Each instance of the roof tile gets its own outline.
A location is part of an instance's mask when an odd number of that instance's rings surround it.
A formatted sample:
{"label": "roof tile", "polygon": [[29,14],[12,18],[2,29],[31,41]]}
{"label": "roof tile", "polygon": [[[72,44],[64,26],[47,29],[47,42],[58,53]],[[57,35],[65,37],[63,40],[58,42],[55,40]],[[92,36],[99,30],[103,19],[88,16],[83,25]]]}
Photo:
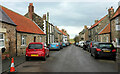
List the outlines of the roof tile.
{"label": "roof tile", "polygon": [[104,27],[99,34],[111,33],[110,32],[110,24],[111,23],[107,24],[108,25]]}
{"label": "roof tile", "polygon": [[12,11],[2,6],[2,10],[6,13],[17,26],[17,31],[25,32],[30,33],[40,34],[44,34],[44,32],[31,20],[27,18],[26,17]]}

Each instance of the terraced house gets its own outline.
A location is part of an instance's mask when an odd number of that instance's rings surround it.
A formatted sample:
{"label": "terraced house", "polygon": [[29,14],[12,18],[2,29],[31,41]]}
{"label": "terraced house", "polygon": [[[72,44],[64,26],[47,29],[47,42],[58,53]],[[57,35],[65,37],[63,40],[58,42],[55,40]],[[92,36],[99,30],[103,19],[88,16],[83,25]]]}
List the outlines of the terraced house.
{"label": "terraced house", "polygon": [[[2,9],[9,17],[17,26],[16,25],[16,43],[17,45],[16,46],[17,50],[16,48],[16,53],[18,56],[23,55],[25,54],[25,50],[29,43],[32,42],[45,42],[45,37],[46,37],[44,32],[42,30],[35,22],[28,18],[26,18],[26,17],[19,14],[13,11],[2,6],[1,9],[2,7]],[[14,37],[15,39],[14,35],[11,37]]]}
{"label": "terraced house", "polygon": [[79,41],[87,41],[88,39],[88,27],[85,25],[83,30],[79,33]]}
{"label": "terraced house", "polygon": [[9,54],[11,56],[15,56],[16,54],[16,46],[17,48],[16,43],[16,26],[17,26],[10,18],[1,8],[3,6],[0,6],[0,49],[5,48],[6,49],[5,54],[4,52],[2,56],[5,58],[5,55]]}
{"label": "terraced house", "polygon": [[[112,6],[109,10],[108,8],[108,14],[104,16],[104,17],[99,20],[95,20],[95,24],[92,25],[89,29],[89,40],[103,42],[111,42],[110,34],[111,34],[110,30],[109,26],[110,28],[110,24],[108,23],[110,23],[110,19],[111,19],[114,13],[114,10]],[[104,29],[108,29],[107,31]]]}

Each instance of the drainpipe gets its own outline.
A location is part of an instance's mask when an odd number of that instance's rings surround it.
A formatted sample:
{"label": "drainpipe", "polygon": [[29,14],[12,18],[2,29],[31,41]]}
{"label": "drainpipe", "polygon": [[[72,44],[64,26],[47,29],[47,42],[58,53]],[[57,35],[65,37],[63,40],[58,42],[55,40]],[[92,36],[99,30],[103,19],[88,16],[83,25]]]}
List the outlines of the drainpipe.
{"label": "drainpipe", "polygon": [[16,57],[17,55],[17,29],[16,31]]}

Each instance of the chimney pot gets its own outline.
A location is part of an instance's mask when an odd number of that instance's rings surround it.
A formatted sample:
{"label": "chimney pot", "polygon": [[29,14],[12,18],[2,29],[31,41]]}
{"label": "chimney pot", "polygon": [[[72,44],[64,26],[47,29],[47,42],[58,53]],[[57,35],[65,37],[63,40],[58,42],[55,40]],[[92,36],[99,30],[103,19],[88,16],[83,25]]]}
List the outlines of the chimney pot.
{"label": "chimney pot", "polygon": [[97,21],[99,20],[95,20],[95,23],[99,22]]}
{"label": "chimney pot", "polygon": [[30,19],[34,19],[32,17],[34,12],[34,8],[33,3],[29,3],[28,10],[28,14]]}

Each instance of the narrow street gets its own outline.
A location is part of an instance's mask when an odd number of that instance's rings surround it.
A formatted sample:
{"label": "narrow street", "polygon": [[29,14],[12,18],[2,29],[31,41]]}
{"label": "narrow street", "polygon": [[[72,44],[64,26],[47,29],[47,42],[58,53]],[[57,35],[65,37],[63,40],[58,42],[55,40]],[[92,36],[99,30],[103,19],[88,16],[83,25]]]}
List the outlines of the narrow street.
{"label": "narrow street", "polygon": [[62,49],[59,51],[51,51],[50,53],[50,57],[46,59],[48,60],[46,61],[39,60],[37,59],[33,59],[29,61],[27,61],[20,65],[16,67],[16,71],[19,72],[117,72],[116,65],[115,61],[110,60],[106,59],[95,59],[92,57],[91,57],[89,52],[85,51],[81,48],[73,45],[66,47]]}

